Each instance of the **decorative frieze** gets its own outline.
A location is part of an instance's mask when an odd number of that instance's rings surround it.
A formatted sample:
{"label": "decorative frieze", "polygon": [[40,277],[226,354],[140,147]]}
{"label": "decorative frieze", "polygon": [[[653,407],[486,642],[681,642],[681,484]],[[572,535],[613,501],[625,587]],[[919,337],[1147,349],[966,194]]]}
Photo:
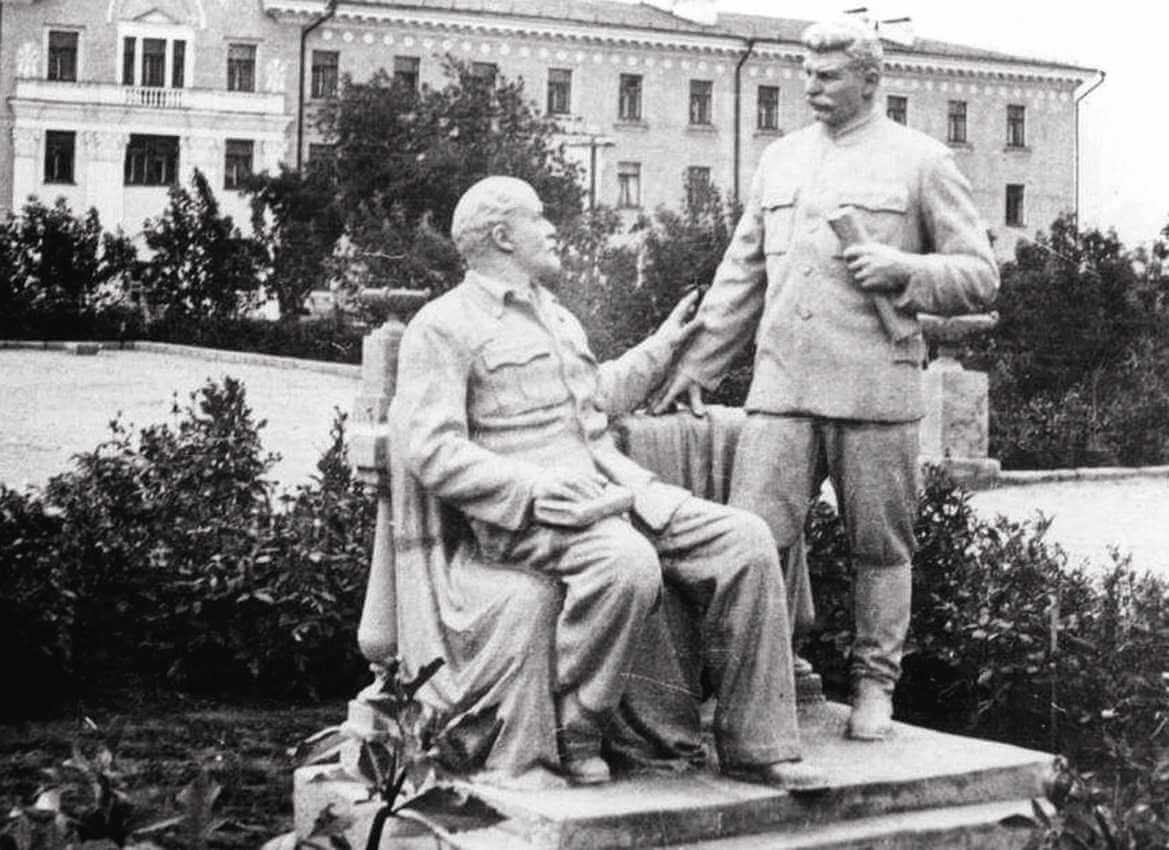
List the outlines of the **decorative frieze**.
{"label": "decorative frieze", "polygon": [[123,159],[130,135],[123,133],[90,130],[80,133],[81,148],[86,158],[93,161],[116,162]]}

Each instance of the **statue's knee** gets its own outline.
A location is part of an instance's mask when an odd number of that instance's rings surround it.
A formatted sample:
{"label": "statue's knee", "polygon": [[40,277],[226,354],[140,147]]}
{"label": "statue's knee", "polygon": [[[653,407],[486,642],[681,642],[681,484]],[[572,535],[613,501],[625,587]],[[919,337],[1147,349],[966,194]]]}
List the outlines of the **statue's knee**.
{"label": "statue's knee", "polygon": [[637,601],[643,607],[648,609],[656,603],[660,595],[662,583],[660,562],[652,545],[642,535],[634,534],[629,539],[627,543],[613,553],[614,577],[622,593]]}

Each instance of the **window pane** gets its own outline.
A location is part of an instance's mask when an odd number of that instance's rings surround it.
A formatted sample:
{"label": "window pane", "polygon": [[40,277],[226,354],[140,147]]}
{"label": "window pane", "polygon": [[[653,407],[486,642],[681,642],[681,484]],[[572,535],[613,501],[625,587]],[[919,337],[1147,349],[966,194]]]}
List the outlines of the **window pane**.
{"label": "window pane", "polygon": [[761,130],[779,130],[779,88],[774,86],[759,86],[757,102],[758,106],[757,128]]}
{"label": "window pane", "polygon": [[227,87],[229,91],[245,91],[250,92],[255,90],[255,68],[256,46],[249,44],[231,44],[228,49],[227,68]]}
{"label": "window pane", "polygon": [[171,185],[177,178],[179,155],[179,137],[132,134],[127,148],[124,169],[124,180],[127,185],[156,186]]}
{"label": "window pane", "polygon": [[471,62],[470,77],[487,85],[494,85],[498,72],[498,67],[495,63],[481,62]]}
{"label": "window pane", "polygon": [[74,183],[73,165],[74,161],[75,133],[60,131],[46,131],[45,142],[44,183]]}
{"label": "window pane", "polygon": [[1021,105],[1007,105],[1007,145],[1013,147],[1022,147],[1026,146],[1025,121],[1025,107]]}
{"label": "window pane", "polygon": [[77,71],[78,33],[71,31],[50,31],[49,36],[47,79],[51,80],[66,81],[77,81]]}
{"label": "window pane", "polygon": [[713,85],[711,81],[697,80],[690,80],[690,101],[689,118],[690,124],[701,125],[709,125],[712,119],[711,111],[712,91]]}
{"label": "window pane", "polygon": [[1006,188],[1006,199],[1005,222],[1008,226],[1024,226],[1024,186],[1020,184],[1008,184]]}
{"label": "window pane", "polygon": [[412,56],[394,56],[394,72],[393,76],[395,83],[415,91],[419,88],[420,64],[420,58]]}
{"label": "window pane", "polygon": [[619,162],[618,167],[618,195],[617,206],[621,208],[637,208],[641,206],[640,185],[640,178],[641,168],[640,163],[628,162]]}
{"label": "window pane", "polygon": [[642,116],[641,97],[642,79],[641,75],[622,74],[620,78],[619,91],[619,119],[627,121],[640,121]]}
{"label": "window pane", "polygon": [[311,96],[315,98],[331,97],[337,94],[339,53],[335,51],[318,51],[314,50],[312,56],[311,85]]}
{"label": "window pane", "polygon": [[706,166],[691,166],[687,168],[686,181],[686,199],[687,207],[691,209],[698,209],[702,207],[709,197],[711,189],[711,168]]}
{"label": "window pane", "polygon": [[224,189],[236,189],[252,174],[254,143],[250,140],[227,139],[225,146],[225,174]]}
{"label": "window pane", "polygon": [[908,100],[905,96],[895,96],[891,95],[887,97],[887,117],[892,120],[903,125],[907,123]]}
{"label": "window pane", "polygon": [[183,88],[185,83],[185,52],[186,42],[183,40],[177,40],[172,43],[173,58],[172,59],[172,88]]}
{"label": "window pane", "polygon": [[136,44],[136,39],[132,37],[125,37],[123,43],[123,66],[122,81],[123,85],[134,85],[135,50]]}
{"label": "window pane", "polygon": [[166,45],[166,41],[162,39],[142,39],[142,75],[141,86],[161,87],[165,85]]}
{"label": "window pane", "polygon": [[572,73],[570,69],[564,69],[550,68],[548,74],[547,112],[551,114],[568,114],[571,110],[571,83]]}
{"label": "window pane", "polygon": [[949,101],[947,117],[947,140],[952,143],[964,144],[967,140],[967,105],[965,101]]}

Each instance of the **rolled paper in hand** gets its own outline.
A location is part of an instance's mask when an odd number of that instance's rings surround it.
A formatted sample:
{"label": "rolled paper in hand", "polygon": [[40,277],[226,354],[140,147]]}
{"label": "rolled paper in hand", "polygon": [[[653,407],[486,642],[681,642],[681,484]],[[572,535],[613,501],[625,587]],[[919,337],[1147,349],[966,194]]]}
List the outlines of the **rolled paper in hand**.
{"label": "rolled paper in hand", "polygon": [[[844,248],[873,241],[853,207],[840,207],[826,219]],[[900,316],[887,295],[873,292],[871,296],[883,327],[890,339],[897,342],[912,336],[917,330],[915,324],[906,317]]]}

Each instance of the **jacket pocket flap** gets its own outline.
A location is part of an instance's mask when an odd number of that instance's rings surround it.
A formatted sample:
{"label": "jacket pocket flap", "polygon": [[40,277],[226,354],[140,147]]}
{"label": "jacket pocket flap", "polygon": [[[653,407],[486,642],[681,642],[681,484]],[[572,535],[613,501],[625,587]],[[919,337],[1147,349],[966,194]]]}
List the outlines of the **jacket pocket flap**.
{"label": "jacket pocket flap", "polygon": [[908,199],[905,190],[894,187],[875,187],[871,189],[850,190],[842,196],[841,205],[846,206],[853,206],[871,211],[907,213],[908,207]]}
{"label": "jacket pocket flap", "polygon": [[541,357],[551,356],[550,349],[542,345],[527,342],[492,345],[482,350],[481,355],[487,369],[492,371],[502,366],[509,365],[522,365]]}
{"label": "jacket pocket flap", "polygon": [[761,206],[765,209],[794,206],[798,192],[797,187],[779,185],[777,186],[769,186],[764,189],[761,199]]}

